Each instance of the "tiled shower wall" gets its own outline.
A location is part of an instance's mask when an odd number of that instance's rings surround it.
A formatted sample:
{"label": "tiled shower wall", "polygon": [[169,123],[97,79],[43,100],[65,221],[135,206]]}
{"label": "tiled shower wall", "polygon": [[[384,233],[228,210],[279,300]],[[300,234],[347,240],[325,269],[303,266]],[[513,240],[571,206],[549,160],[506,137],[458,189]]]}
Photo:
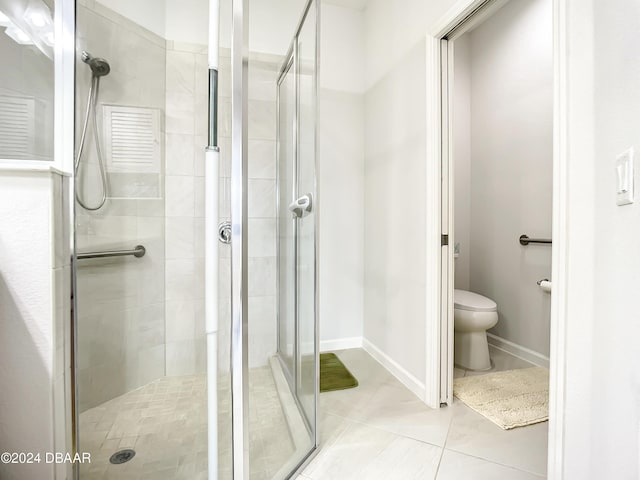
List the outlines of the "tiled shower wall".
{"label": "tiled shower wall", "polygon": [[[160,172],[158,198],[110,198],[102,209],[92,213],[77,206],[76,230],[78,251],[131,248],[142,243],[148,251],[142,259],[133,257],[79,261],[77,273],[79,400],[82,411],[161,377],[165,372],[165,202],[162,194],[163,172]],[[77,5],[78,46],[111,62],[111,73],[101,80],[99,103],[154,108],[165,111],[165,40],[95,2],[87,0]],[[99,182],[95,145],[90,137],[87,145],[82,174],[86,193],[91,203],[95,205]],[[90,78],[89,67],[77,61],[77,118],[83,119]],[[124,191],[138,182],[135,175],[110,178],[111,187]],[[76,126],[78,131],[83,127],[80,119]]]}
{"label": "tiled shower wall", "polygon": [[248,172],[248,224],[249,230],[248,261],[249,287],[248,291],[249,327],[249,368],[267,365],[269,357],[275,354],[277,347],[277,286],[276,191],[276,121],[277,77],[284,58],[279,56],[259,54],[254,54],[250,56],[249,66],[248,113],[249,117]]}
{"label": "tiled shower wall", "polygon": [[[276,81],[283,58],[278,56],[250,53],[249,68],[249,161],[248,181],[249,241],[249,368],[267,365],[269,357],[275,354],[277,348],[276,253]],[[231,165],[230,151],[231,121],[231,62],[229,50],[222,50],[220,61],[220,96],[219,127],[221,157],[220,214],[222,220],[230,220],[230,187]],[[230,246],[220,245],[220,303],[219,364],[221,369],[228,368],[229,361],[230,305]]]}
{"label": "tiled shower wall", "polygon": [[[165,375],[186,375],[206,372],[206,351],[204,309],[204,149],[207,143],[208,66],[205,46],[167,41],[93,1],[85,0],[78,8],[78,34],[81,48],[110,61],[112,72],[102,79],[99,104],[157,107],[163,111],[163,168],[160,179],[159,199],[109,199],[105,207],[94,213],[77,208],[78,251],[133,247],[141,242],[147,249],[146,257],[83,261],[78,268],[79,378],[81,410],[92,407]],[[276,350],[276,130],[276,77],[282,58],[252,54],[250,65],[249,114],[249,271],[250,366],[264,366]],[[231,88],[229,51],[222,51],[220,70],[219,142],[221,150],[220,211],[221,221],[230,219],[230,104]],[[228,370],[230,319],[230,246],[220,245],[220,369]],[[98,179],[94,144],[90,140],[85,164],[87,193],[95,195]],[[78,63],[78,118],[83,118],[90,73],[88,67]],[[120,191],[127,191],[127,185],[118,185]]]}
{"label": "tiled shower wall", "polygon": [[[204,148],[206,144],[208,73],[206,47],[168,42],[167,55],[167,173],[166,182],[167,219],[166,228],[167,256],[166,289],[167,375],[200,373],[206,370],[204,323]],[[249,75],[249,317],[249,367],[264,366],[276,350],[276,186],[276,80],[281,58],[252,54]],[[219,85],[220,207],[220,221],[230,220],[230,166],[231,98],[230,59],[229,50],[222,50],[220,61]],[[222,371],[228,370],[230,333],[230,246],[220,244],[219,335],[219,366]]]}
{"label": "tiled shower wall", "polygon": [[[203,46],[167,42],[166,165],[166,288],[167,376],[204,372],[206,368],[204,325],[204,150],[207,143],[207,121],[208,81],[207,48]],[[262,57],[252,61],[250,70],[249,133],[249,270],[250,360],[251,366],[264,366],[276,349],[275,272],[275,122],[276,78],[279,58]],[[231,88],[229,52],[222,50],[220,59],[219,116],[220,174],[220,221],[230,219],[230,180]],[[219,336],[221,369],[229,363],[230,297],[230,247],[220,244],[220,331]]]}
{"label": "tiled shower wall", "polygon": [[165,281],[166,303],[166,375],[186,375],[206,371],[206,347],[204,313],[204,150],[207,143],[207,101],[208,83],[206,47],[167,42],[166,63],[166,175],[165,179],[166,221],[165,227],[166,249],[166,272]]}

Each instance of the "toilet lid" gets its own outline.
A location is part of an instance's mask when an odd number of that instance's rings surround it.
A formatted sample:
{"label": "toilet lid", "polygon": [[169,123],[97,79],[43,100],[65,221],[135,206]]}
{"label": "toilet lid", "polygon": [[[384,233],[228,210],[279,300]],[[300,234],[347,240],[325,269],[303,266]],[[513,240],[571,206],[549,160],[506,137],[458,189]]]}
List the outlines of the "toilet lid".
{"label": "toilet lid", "polygon": [[481,312],[492,312],[497,310],[497,304],[491,299],[475,293],[463,290],[456,290],[454,292],[454,305],[456,309]]}

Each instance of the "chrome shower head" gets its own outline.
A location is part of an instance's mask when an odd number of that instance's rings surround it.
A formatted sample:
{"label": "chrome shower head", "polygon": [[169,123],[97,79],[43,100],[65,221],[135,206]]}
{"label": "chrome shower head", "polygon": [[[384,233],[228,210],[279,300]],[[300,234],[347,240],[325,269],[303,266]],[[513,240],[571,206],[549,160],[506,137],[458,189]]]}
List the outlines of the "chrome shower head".
{"label": "chrome shower head", "polygon": [[91,54],[84,50],[81,55],[82,61],[88,65],[91,69],[93,75],[98,77],[108,75],[110,71],[110,65],[105,59],[93,57]]}

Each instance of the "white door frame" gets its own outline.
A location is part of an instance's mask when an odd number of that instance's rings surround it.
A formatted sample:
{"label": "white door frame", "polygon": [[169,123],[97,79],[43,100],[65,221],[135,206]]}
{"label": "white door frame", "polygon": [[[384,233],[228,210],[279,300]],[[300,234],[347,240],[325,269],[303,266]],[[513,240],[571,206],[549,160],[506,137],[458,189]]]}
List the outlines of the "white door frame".
{"label": "white door frame", "polygon": [[[426,268],[426,358],[425,401],[431,408],[438,408],[441,403],[450,403],[452,399],[453,349],[452,275],[443,277],[446,268],[453,270],[453,249],[442,246],[442,234],[452,234],[442,228],[452,224],[451,208],[447,219],[443,217],[443,182],[451,183],[448,174],[450,162],[449,145],[443,145],[443,123],[450,120],[443,118],[442,100],[444,95],[442,77],[447,66],[445,50],[443,55],[442,41],[446,36],[481,8],[483,16],[490,14],[509,0],[460,0],[428,30],[426,38],[426,123],[427,127],[426,184],[427,263]],[[564,446],[565,362],[568,260],[567,208],[568,200],[568,108],[566,0],[553,0],[554,112],[553,209],[552,279],[554,288],[551,305],[550,385],[549,419],[548,479],[562,479]],[[443,278],[449,288],[442,289]],[[451,188],[448,197],[451,202]]]}

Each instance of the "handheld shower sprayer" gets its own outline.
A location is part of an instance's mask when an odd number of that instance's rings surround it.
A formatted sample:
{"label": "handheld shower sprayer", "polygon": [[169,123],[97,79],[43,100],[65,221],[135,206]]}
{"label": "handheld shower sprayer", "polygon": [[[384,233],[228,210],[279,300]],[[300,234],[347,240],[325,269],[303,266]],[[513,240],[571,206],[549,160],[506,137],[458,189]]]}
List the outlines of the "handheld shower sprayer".
{"label": "handheld shower sprayer", "polygon": [[81,58],[83,62],[89,66],[94,76],[101,77],[110,74],[110,65],[105,59],[94,57],[87,51],[82,51]]}
{"label": "handheld shower sprayer", "polygon": [[85,118],[81,138],[75,163],[75,171],[76,177],[79,177],[80,166],[85,144],[86,136],[90,119],[92,120],[94,137],[102,187],[102,197],[98,205],[94,207],[87,204],[80,194],[76,186],[76,200],[84,209],[92,211],[99,210],[105,204],[107,196],[107,180],[103,156],[101,151],[97,120],[97,102],[99,91],[100,77],[110,74],[110,66],[108,62],[101,58],[93,57],[88,51],[82,51],[81,56],[81,60],[90,67],[92,74],[88,97]]}

